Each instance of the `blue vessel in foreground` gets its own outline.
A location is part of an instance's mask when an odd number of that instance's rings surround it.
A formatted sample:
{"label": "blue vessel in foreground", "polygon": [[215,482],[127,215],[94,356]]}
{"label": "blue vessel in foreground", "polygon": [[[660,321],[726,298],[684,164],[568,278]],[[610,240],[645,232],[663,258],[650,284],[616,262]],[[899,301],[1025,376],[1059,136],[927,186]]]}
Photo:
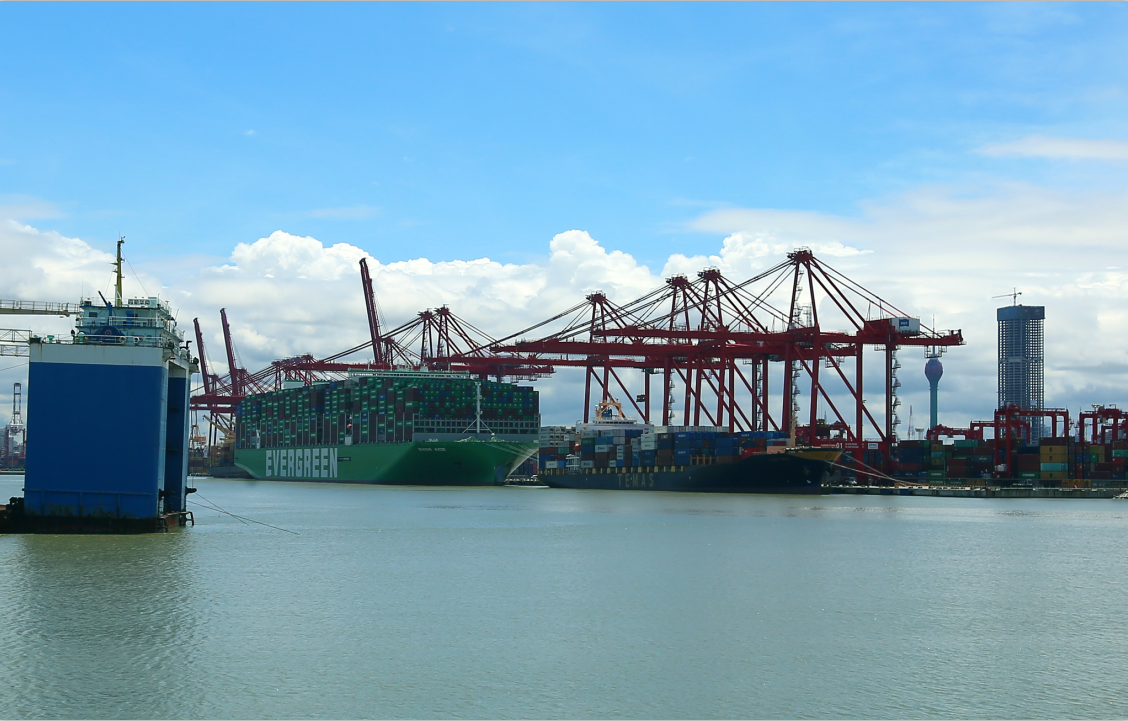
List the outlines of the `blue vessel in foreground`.
{"label": "blue vessel in foreground", "polygon": [[156,297],[121,299],[121,245],[119,240],[115,302],[82,300],[81,313],[70,336],[31,337],[24,498],[13,498],[0,516],[0,532],[96,533],[148,532],[188,523],[192,515],[186,510],[190,376],[196,369],[167,303]]}

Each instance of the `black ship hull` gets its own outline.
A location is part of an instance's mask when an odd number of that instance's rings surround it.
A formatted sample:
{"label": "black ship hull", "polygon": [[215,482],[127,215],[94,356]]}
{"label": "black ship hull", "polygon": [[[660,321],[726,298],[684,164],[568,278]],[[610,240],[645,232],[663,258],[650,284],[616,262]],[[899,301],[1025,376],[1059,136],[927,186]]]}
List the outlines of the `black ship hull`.
{"label": "black ship hull", "polygon": [[537,478],[546,485],[557,488],[617,490],[783,494],[823,494],[823,483],[831,469],[830,463],[820,458],[806,457],[797,453],[753,454],[734,463],[708,465],[636,468],[583,469],[573,473],[565,470],[541,472]]}

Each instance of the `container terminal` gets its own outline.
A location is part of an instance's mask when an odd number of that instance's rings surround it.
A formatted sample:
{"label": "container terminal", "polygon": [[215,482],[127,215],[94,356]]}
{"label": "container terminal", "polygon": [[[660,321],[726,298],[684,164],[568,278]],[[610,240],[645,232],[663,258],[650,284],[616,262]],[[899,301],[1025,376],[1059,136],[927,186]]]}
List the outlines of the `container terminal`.
{"label": "container terminal", "polygon": [[[102,525],[153,528],[190,521],[184,506],[188,473],[365,483],[497,483],[512,475],[537,477],[551,485],[577,484],[575,476],[669,473],[702,476],[696,469],[730,465],[799,449],[824,464],[820,489],[854,493],[866,488],[988,492],[992,489],[1111,492],[1125,487],[1128,421],[1115,406],[1095,406],[1071,421],[1068,411],[1043,408],[1042,307],[1017,304],[999,308],[999,399],[993,418],[958,429],[937,424],[936,407],[944,353],[964,344],[962,331],[933,328],[848,278],[802,247],[754,278],[731,282],[717,268],[667,278],[661,288],[621,305],[599,291],[546,320],[504,337],[493,337],[443,307],[427,309],[394,328],[380,314],[366,260],[359,261],[368,340],[322,359],[309,354],[280,359],[253,373],[239,364],[225,308],[220,310],[227,374],[211,373],[199,318],[194,321],[198,359],[191,357],[166,303],[155,298],[121,299],[120,244],[115,302],[70,304],[0,301],[0,312],[80,316],[70,338],[27,336],[30,360],[28,420],[13,414],[4,461],[24,456],[27,475],[24,499],[13,499],[0,516],[99,518]],[[91,453],[125,434],[147,450],[103,477],[67,460],[83,453],[54,454],[46,438],[57,437],[62,408],[73,413],[66,426],[107,429],[85,435]],[[541,427],[536,390],[520,383],[544,380],[565,367],[583,371],[582,417],[571,427]],[[916,347],[924,354],[933,407],[928,428],[901,430],[901,354]],[[638,425],[629,435],[598,428],[611,405],[620,421]],[[75,397],[97,399],[99,421],[73,414]],[[198,370],[201,381],[189,396],[189,377]],[[107,392],[128,383],[135,393]],[[624,482],[598,479],[599,488]],[[880,399],[878,413],[865,398]]]}
{"label": "container terminal", "polygon": [[[280,359],[254,373],[238,365],[225,309],[220,314],[229,374],[210,374],[198,318],[196,328],[203,380],[191,406],[210,417],[208,447],[213,458],[238,455],[237,407],[247,398],[281,390],[285,386],[348,382],[350,376],[406,370],[462,373],[481,380],[516,383],[542,380],[565,368],[583,369],[582,414],[567,443],[560,443],[561,426],[543,431],[536,455],[517,468],[515,474],[548,476],[571,470],[622,473],[650,462],[642,452],[584,450],[579,428],[599,420],[592,415],[610,403],[643,426],[672,430],[677,458],[668,468],[726,463],[733,443],[746,455],[753,435],[770,446],[841,450],[828,481],[833,484],[885,487],[898,485],[1119,488],[1125,483],[1118,445],[1128,439],[1128,421],[1111,405],[1078,414],[1075,424],[1064,410],[1042,408],[1042,307],[1018,305],[1016,290],[1009,305],[997,309],[1000,328],[999,397],[995,417],[962,430],[943,427],[934,421],[944,353],[964,344],[962,331],[933,328],[881,298],[801,248],[789,253],[786,260],[750,279],[734,283],[713,267],[691,277],[676,275],[643,297],[618,305],[598,290],[552,317],[504,337],[493,337],[461,319],[447,306],[425,310],[404,324],[390,328],[380,314],[366,260],[359,263],[368,323],[368,341],[321,359],[308,355]],[[933,403],[929,427],[901,429],[901,360],[906,349],[923,352]],[[717,437],[676,438],[685,433],[714,433]],[[367,422],[350,412],[341,422]],[[1051,418],[1057,423],[1047,436],[1044,425]],[[404,416],[407,427],[424,419]]]}

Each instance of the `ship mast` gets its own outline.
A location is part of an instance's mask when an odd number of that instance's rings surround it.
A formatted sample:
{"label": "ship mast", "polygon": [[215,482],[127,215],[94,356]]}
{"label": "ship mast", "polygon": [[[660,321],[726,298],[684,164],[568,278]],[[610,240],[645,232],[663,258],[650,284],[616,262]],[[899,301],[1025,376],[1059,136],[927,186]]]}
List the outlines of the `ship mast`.
{"label": "ship mast", "polygon": [[116,262],[114,263],[116,276],[115,297],[115,306],[120,308],[123,304],[123,294],[122,283],[123,279],[122,264],[122,256],[121,247],[124,242],[124,236],[121,236],[117,242],[116,258]]}

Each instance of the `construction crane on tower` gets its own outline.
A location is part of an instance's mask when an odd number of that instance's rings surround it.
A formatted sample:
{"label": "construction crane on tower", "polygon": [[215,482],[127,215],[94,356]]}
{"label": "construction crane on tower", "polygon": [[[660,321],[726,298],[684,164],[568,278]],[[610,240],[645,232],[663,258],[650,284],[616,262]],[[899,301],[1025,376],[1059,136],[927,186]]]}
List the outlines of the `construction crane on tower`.
{"label": "construction crane on tower", "polygon": [[13,395],[12,410],[9,422],[4,429],[3,445],[0,449],[0,467],[9,468],[21,468],[24,464],[26,437],[26,426],[22,417],[22,383],[16,382],[13,386]]}

